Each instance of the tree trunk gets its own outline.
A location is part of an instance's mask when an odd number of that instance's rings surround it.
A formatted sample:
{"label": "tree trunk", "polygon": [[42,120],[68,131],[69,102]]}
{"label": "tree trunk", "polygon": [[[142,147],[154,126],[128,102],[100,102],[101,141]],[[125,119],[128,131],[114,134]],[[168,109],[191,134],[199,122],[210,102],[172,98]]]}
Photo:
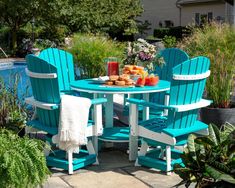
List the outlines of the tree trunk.
{"label": "tree trunk", "polygon": [[15,54],[17,47],[17,30],[18,29],[14,28],[12,30],[12,49]]}

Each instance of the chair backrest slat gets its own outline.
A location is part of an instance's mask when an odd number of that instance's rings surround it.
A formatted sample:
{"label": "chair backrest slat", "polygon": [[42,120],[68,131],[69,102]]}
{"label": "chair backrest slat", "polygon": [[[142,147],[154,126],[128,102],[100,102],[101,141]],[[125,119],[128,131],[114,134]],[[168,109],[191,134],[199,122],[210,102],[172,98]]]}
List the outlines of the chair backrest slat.
{"label": "chair backrest slat", "polygon": [[[193,104],[199,102],[202,98],[206,82],[206,77],[200,77],[200,75],[204,75],[209,69],[210,64],[210,60],[205,57],[197,57],[186,61],[180,64],[173,68],[173,79],[171,83],[170,98],[169,105],[182,105]],[[193,125],[197,118],[198,109],[193,109],[195,110],[191,110],[184,112],[169,112],[168,125],[169,128],[179,129],[188,127]],[[177,79],[175,75],[181,75],[183,78],[185,75],[185,80]],[[196,80],[195,78],[194,74],[198,76]],[[192,79],[189,78],[191,74]]]}
{"label": "chair backrest slat", "polygon": [[50,63],[56,67],[57,67],[58,74],[58,78],[60,91],[69,90],[70,90],[70,82],[74,81],[75,79],[74,71],[73,56],[68,52],[55,48],[49,48],[44,50],[39,54],[39,56],[40,58]]}
{"label": "chair backrest slat", "polygon": [[[40,78],[30,77],[30,80],[32,88],[34,99],[41,102],[48,103],[52,103],[59,104],[60,102],[60,94],[59,90],[58,77],[56,78]],[[29,71],[36,73],[46,73],[44,74],[53,73],[58,74],[57,68],[53,65],[44,60],[33,55],[27,55],[26,57],[27,67]],[[59,109],[53,110],[48,110],[37,108],[37,116],[39,120],[39,122],[46,127],[56,127],[58,126],[59,116]]]}
{"label": "chair backrest slat", "polygon": [[[155,74],[158,74],[159,78],[162,80],[172,81],[172,68],[181,63],[189,59],[189,57],[186,52],[183,51],[177,48],[168,48],[166,49],[165,49],[160,52],[160,56],[164,58],[165,63],[166,64],[161,67],[156,67],[155,72]],[[150,101],[155,102],[159,104],[164,104],[165,98],[165,93],[163,92],[159,92],[161,93],[151,94],[150,97]]]}

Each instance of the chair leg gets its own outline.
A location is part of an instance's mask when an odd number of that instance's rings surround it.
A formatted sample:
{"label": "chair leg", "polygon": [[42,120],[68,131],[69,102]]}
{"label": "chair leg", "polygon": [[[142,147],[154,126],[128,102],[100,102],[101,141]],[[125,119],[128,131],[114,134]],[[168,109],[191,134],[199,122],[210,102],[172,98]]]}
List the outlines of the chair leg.
{"label": "chair leg", "polygon": [[93,164],[98,165],[99,165],[99,161],[98,160],[97,155],[94,148],[91,140],[89,140],[86,146],[89,154],[96,154],[96,162]]}
{"label": "chair leg", "polygon": [[158,145],[156,149],[159,149],[160,151],[158,158],[163,159],[164,159],[165,153],[165,149],[162,148],[164,147],[159,146]]}
{"label": "chair leg", "polygon": [[67,152],[68,156],[68,164],[69,162],[68,167],[69,174],[73,174],[73,152],[71,151],[69,151]]}
{"label": "chair leg", "polygon": [[98,156],[98,137],[97,136],[93,136],[92,138],[92,142],[94,149],[96,155]]}
{"label": "chair leg", "polygon": [[[146,142],[142,141],[141,147],[139,151],[138,152],[138,156],[143,156],[145,156],[149,148],[148,144]],[[137,158],[135,164],[135,166],[140,166],[138,162],[138,157]]]}
{"label": "chair leg", "polygon": [[170,146],[166,146],[166,159],[167,167],[166,172],[167,170],[167,175],[171,175],[171,147]]}
{"label": "chair leg", "polygon": [[[44,152],[45,156],[49,156],[50,152],[50,148],[49,147],[50,144],[47,140],[46,142],[46,146],[44,148]],[[47,147],[47,145],[48,145],[48,146]]]}

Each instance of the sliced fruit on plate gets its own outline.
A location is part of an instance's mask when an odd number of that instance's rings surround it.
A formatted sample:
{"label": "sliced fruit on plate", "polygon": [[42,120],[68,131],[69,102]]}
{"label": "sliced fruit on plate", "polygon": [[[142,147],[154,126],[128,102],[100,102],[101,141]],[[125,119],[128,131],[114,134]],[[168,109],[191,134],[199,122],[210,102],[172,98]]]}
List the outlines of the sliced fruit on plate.
{"label": "sliced fruit on plate", "polygon": [[143,87],[145,84],[145,77],[143,74],[142,76],[138,78],[136,82],[136,86],[138,86]]}
{"label": "sliced fruit on plate", "polygon": [[148,78],[147,81],[148,82],[144,84],[150,86],[155,86],[159,81],[159,79],[158,75],[151,74]]}

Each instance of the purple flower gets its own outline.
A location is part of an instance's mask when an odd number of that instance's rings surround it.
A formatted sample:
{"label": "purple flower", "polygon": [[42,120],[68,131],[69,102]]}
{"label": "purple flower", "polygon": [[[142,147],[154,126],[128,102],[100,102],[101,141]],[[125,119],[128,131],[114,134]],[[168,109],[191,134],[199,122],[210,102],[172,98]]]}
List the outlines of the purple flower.
{"label": "purple flower", "polygon": [[139,53],[139,59],[143,61],[147,61],[151,59],[151,56],[147,54],[142,51],[140,52]]}

